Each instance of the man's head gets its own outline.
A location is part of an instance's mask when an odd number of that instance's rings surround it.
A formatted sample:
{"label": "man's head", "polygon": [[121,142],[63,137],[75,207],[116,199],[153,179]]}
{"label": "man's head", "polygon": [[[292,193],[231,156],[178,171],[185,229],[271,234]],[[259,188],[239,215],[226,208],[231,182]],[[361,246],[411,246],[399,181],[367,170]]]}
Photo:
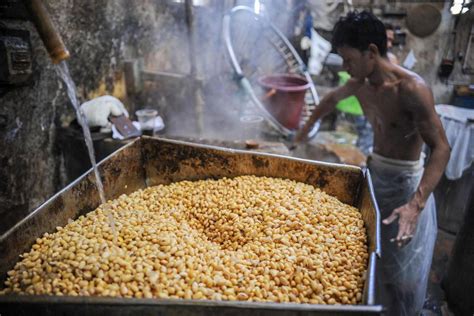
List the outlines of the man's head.
{"label": "man's head", "polygon": [[384,24],[372,14],[366,11],[359,12],[351,12],[346,16],[341,18],[336,24],[333,31],[333,35],[332,44],[344,61],[344,69],[353,77],[359,79],[363,79],[370,75],[375,67],[377,57],[386,57],[387,51],[387,39]]}
{"label": "man's head", "polygon": [[387,48],[390,49],[393,47],[393,42],[395,37],[395,33],[394,28],[391,24],[387,23],[385,25],[387,41]]}

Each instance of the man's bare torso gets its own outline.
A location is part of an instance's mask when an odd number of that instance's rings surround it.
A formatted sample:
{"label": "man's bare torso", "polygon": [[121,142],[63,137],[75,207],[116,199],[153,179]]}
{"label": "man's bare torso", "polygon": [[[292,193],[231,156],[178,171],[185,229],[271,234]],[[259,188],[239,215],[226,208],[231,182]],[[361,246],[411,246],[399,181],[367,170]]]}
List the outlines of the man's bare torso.
{"label": "man's bare torso", "polygon": [[374,152],[383,156],[396,159],[407,160],[417,160],[419,159],[423,141],[417,129],[413,115],[410,110],[410,107],[406,106],[401,90],[401,85],[411,80],[419,80],[416,75],[399,69],[394,75],[395,79],[384,83],[381,86],[375,87],[370,84],[368,80],[361,84],[355,95],[359,100],[366,116],[373,128],[374,132]]}

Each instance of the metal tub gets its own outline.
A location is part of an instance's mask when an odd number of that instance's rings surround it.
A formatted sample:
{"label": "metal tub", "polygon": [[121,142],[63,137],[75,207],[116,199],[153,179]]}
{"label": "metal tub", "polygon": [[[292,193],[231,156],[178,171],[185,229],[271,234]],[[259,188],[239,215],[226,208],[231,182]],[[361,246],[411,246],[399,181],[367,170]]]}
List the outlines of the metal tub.
{"label": "metal tub", "polygon": [[[0,296],[0,315],[51,315],[55,314],[80,315],[102,315],[106,314],[125,315],[240,315],[244,313],[248,315],[335,315],[346,314],[357,315],[378,314],[382,313],[382,306],[378,304],[376,287],[377,271],[380,255],[380,239],[379,214],[374,197],[369,172],[356,167],[298,159],[275,155],[228,149],[148,137],[142,137],[120,149],[101,162],[99,166],[108,200],[146,187],[184,180],[192,180],[250,175],[278,177],[291,179],[316,186],[345,203],[355,206],[361,211],[368,235],[369,260],[362,305],[325,305],[223,301],[159,299],[130,299],[99,297],[21,296]],[[68,221],[94,210],[100,203],[91,169],[35,210],[0,237],[0,273],[2,285],[7,273],[19,259],[19,255],[28,251],[37,238],[46,232],[54,232],[56,226],[64,226]]]}

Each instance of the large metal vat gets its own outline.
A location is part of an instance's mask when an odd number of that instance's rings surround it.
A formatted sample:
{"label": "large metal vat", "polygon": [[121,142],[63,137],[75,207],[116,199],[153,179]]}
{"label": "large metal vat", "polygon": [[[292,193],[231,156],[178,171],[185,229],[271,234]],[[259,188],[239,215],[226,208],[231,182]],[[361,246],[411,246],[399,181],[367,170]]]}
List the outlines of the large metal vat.
{"label": "large metal vat", "polygon": [[[356,315],[381,314],[382,308],[377,302],[376,280],[380,254],[380,240],[379,215],[372,190],[369,172],[355,167],[304,160],[274,155],[227,149],[178,141],[163,140],[147,137],[142,137],[120,149],[101,162],[99,166],[108,199],[113,199],[124,193],[130,193],[143,187],[185,180],[191,180],[251,175],[287,178],[313,185],[336,197],[343,202],[357,207],[361,212],[368,233],[369,261],[362,305],[327,306],[323,305],[190,300],[154,299],[129,299],[98,297],[21,296],[0,296],[0,315],[51,315],[55,314],[76,315],[133,315],[240,315],[334,315],[347,314]],[[21,254],[29,250],[36,238],[47,232],[53,232],[57,226],[64,226],[67,222],[93,210],[99,205],[99,198],[94,182],[93,173],[89,171],[50,199],[0,237],[0,272],[2,285],[6,277],[6,272],[12,268]]]}

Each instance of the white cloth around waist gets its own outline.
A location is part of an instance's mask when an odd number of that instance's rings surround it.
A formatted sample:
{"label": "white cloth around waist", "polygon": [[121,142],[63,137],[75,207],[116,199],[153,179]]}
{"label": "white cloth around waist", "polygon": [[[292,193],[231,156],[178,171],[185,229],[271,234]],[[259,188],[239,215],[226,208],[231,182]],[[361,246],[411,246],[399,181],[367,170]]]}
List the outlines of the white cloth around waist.
{"label": "white cloth around waist", "polygon": [[370,153],[370,164],[377,169],[395,173],[400,172],[404,172],[409,171],[414,172],[418,171],[422,169],[424,165],[425,153],[422,152],[420,155],[420,159],[416,160],[403,160],[391,158],[386,157],[376,153]]}
{"label": "white cloth around waist", "polygon": [[[382,225],[381,230],[382,253],[381,262],[381,274],[379,278],[382,304],[387,307],[387,316],[404,316],[419,315],[425,301],[427,285],[437,230],[435,201],[431,194],[418,220],[413,238],[405,247],[401,248],[391,241],[399,232],[399,225],[398,220],[388,225]],[[371,173],[374,191],[382,219],[386,218],[397,208],[408,202],[417,188],[424,172],[424,153],[420,153],[420,160],[402,160],[385,157],[372,152],[368,161],[368,166]]]}

